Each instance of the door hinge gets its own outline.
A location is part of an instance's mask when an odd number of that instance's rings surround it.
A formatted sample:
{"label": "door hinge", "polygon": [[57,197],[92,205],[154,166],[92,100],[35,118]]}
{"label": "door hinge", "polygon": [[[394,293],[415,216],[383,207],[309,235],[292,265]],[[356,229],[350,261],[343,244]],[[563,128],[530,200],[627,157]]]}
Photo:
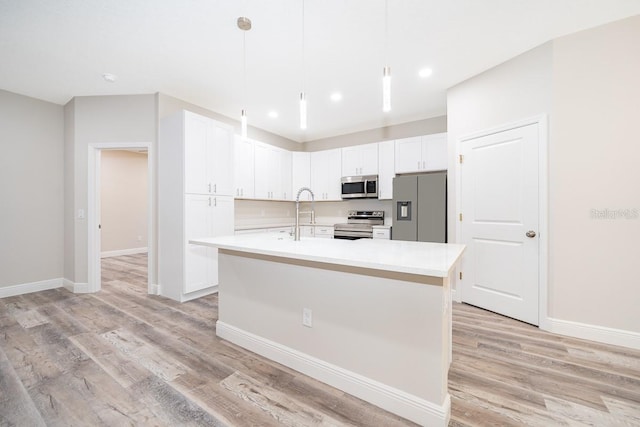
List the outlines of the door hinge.
{"label": "door hinge", "polygon": [[459,157],[459,163],[462,164],[464,159],[464,155],[460,154]]}
{"label": "door hinge", "polygon": [[463,278],[463,273],[461,272],[459,272],[459,279],[462,280]]}
{"label": "door hinge", "polygon": [[459,213],[459,221],[462,222],[463,220],[463,214],[461,213]]}

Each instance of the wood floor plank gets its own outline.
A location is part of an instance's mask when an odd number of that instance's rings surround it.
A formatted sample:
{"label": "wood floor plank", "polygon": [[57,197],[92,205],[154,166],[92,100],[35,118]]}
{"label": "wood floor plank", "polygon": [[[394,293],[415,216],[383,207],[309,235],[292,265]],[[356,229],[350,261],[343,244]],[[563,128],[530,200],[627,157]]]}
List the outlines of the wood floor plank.
{"label": "wood floor plank", "polygon": [[198,426],[227,427],[224,422],[215,418],[215,416],[204,410],[190,399],[177,391],[166,382],[155,376],[150,377],[132,386],[131,391],[135,394],[139,396],[141,400],[148,408],[162,423],[172,426]]}
{"label": "wood floor plank", "polygon": [[229,391],[221,387],[219,382],[211,382],[191,391],[189,395],[190,399],[196,403],[202,408],[222,422],[230,426],[239,427],[276,427],[282,425],[268,414],[245,400],[238,398]]}
{"label": "wood floor plank", "polygon": [[0,425],[7,426],[44,426],[46,425],[40,414],[26,390],[20,378],[14,370],[12,365],[1,347],[0,348],[0,409]]}
{"label": "wood floor plank", "polygon": [[150,371],[131,360],[111,345],[107,340],[100,336],[93,333],[84,333],[69,337],[71,342],[88,356],[108,374],[124,388],[126,388],[145,379],[152,374]]}
{"label": "wood floor plank", "polygon": [[332,426],[349,426],[353,424],[340,423],[331,416],[321,413],[289,396],[256,381],[250,377],[239,372],[237,372],[220,382],[222,386],[240,398],[251,403],[265,412],[280,423],[286,426],[323,426],[327,427]]}
{"label": "wood floor plank", "polygon": [[169,355],[158,348],[149,345],[125,329],[118,329],[101,334],[102,339],[103,338],[130,359],[142,366],[165,381],[173,381],[180,375],[186,373],[188,369],[184,364]]}

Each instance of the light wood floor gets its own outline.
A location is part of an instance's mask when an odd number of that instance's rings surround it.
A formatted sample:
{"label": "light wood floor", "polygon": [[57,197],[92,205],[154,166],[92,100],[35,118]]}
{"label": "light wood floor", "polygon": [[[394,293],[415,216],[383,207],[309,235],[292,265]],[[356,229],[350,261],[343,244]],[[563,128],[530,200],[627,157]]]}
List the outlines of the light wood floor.
{"label": "light wood floor", "polygon": [[[96,294],[73,294],[60,289],[0,299],[0,426],[138,425],[285,426],[408,426],[415,425],[364,402],[215,337],[216,295],[181,304],[159,297],[146,295],[146,257],[138,255],[103,259],[103,290]],[[449,386],[452,399],[452,426],[553,426],[557,425],[640,426],[640,352],[552,335],[531,326],[469,306],[454,305],[454,347]]]}

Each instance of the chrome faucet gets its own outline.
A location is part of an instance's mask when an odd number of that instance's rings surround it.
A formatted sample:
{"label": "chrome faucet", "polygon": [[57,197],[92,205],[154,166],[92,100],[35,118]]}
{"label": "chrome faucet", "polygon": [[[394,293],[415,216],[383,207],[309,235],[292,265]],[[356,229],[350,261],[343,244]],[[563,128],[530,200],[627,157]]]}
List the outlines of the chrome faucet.
{"label": "chrome faucet", "polygon": [[312,200],[312,204],[315,200],[314,194],[310,188],[306,187],[303,187],[298,190],[296,198],[296,214],[295,231],[294,240],[299,242],[300,238],[300,232],[299,217],[300,213],[310,213],[311,217],[310,221],[312,225],[315,221],[315,213],[312,205],[312,211],[300,212],[299,208],[300,200],[300,196],[303,191],[307,191],[310,193]]}

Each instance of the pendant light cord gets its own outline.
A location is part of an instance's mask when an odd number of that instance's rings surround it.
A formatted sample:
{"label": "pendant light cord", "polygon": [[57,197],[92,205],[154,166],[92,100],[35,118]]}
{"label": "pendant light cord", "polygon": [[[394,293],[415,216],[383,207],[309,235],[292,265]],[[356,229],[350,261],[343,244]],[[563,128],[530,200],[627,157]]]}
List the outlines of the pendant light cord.
{"label": "pendant light cord", "polygon": [[246,31],[243,31],[243,93],[243,104],[245,105],[245,109],[246,109],[247,101],[247,88],[246,67]]}
{"label": "pendant light cord", "polygon": [[301,38],[302,44],[301,49],[302,65],[301,80],[302,92],[304,92],[305,80],[305,0],[302,0],[302,9]]}
{"label": "pendant light cord", "polygon": [[384,59],[385,65],[388,65],[388,0],[385,0],[385,31],[384,52]]}

